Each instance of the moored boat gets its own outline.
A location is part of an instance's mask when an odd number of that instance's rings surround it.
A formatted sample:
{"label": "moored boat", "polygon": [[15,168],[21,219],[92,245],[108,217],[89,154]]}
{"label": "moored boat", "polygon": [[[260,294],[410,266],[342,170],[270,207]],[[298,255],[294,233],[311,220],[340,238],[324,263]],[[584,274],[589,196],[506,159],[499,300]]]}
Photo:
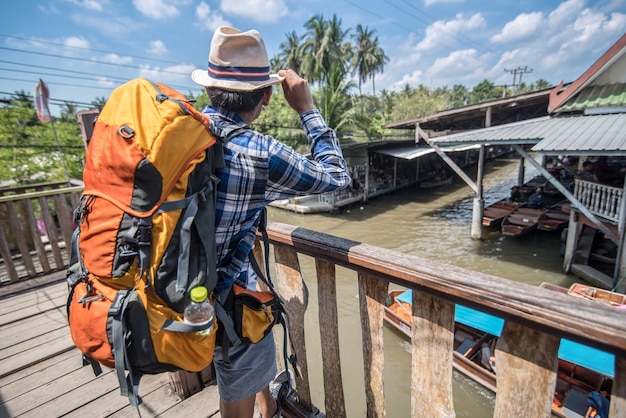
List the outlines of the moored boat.
{"label": "moored boat", "polygon": [[420,183],[420,187],[423,188],[433,188],[451,184],[452,182],[452,176],[449,176],[445,178],[435,178],[431,180],[427,180]]}
{"label": "moored boat", "polygon": [[538,222],[544,211],[543,209],[534,209],[525,207],[521,207],[516,209],[503,219],[501,225],[501,230],[503,235],[516,237],[525,235],[533,231],[537,228]]}
{"label": "moored boat", "polygon": [[516,209],[521,206],[516,203],[508,202],[505,198],[504,200],[497,201],[490,205],[484,208],[482,221],[482,225],[487,227],[496,226],[500,224],[504,218],[510,214]]}
{"label": "moored boat", "polygon": [[562,230],[569,221],[569,214],[557,209],[547,209],[541,216],[538,221],[537,226],[537,230],[550,231],[557,231]]}
{"label": "moored boat", "polygon": [[[552,406],[553,414],[560,417],[585,417],[591,410],[586,400],[590,393],[610,393],[614,371],[615,358],[611,354],[562,338],[558,354],[558,362],[557,379]],[[503,319],[456,304],[455,313],[453,368],[495,393],[497,389],[496,366],[493,352],[497,339],[501,334],[504,323]],[[411,339],[411,312],[412,294],[411,290],[391,290],[388,295],[384,310],[384,321]]]}

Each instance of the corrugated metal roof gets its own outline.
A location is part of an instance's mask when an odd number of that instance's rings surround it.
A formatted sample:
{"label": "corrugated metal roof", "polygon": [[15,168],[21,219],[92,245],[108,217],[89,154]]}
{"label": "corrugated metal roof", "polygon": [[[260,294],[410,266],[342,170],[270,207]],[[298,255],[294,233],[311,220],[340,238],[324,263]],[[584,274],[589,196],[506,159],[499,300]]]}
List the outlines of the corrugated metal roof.
{"label": "corrugated metal roof", "polygon": [[434,142],[443,146],[466,144],[484,144],[501,143],[505,142],[509,144],[537,144],[543,137],[545,128],[544,123],[550,120],[550,117],[542,117],[501,125],[460,133],[430,138],[430,141]]}
{"label": "corrugated metal roof", "polygon": [[550,129],[547,129],[543,140],[532,148],[532,151],[555,154],[562,153],[577,154],[596,154],[603,155],[614,154],[626,155],[626,113],[614,114],[579,116],[564,118],[555,118],[550,121]]}
{"label": "corrugated metal roof", "polygon": [[626,155],[626,113],[617,114],[595,115],[549,118],[539,118],[462,133],[433,138],[430,140],[438,144],[444,145],[478,143],[488,145],[524,144],[534,144],[533,151],[551,154],[586,155]]}
{"label": "corrugated metal roof", "polygon": [[582,111],[588,109],[605,109],[609,112],[611,108],[622,108],[626,107],[626,84],[620,83],[614,84],[600,85],[587,87],[564,104],[557,109],[556,112],[563,112]]}
{"label": "corrugated metal roof", "polygon": [[416,147],[414,144],[413,146],[393,148],[383,149],[372,149],[371,152],[387,155],[397,158],[403,158],[401,159],[411,160],[430,153],[434,152],[434,149],[427,147]]}

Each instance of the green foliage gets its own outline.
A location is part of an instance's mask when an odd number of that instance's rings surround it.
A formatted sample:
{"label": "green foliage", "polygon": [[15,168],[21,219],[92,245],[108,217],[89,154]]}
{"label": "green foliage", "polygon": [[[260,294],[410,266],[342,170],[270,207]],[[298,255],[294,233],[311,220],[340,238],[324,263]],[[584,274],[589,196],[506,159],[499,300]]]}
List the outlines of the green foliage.
{"label": "green foliage", "polygon": [[30,100],[25,100],[17,93],[17,99],[13,100],[8,104],[0,107],[0,182],[13,181],[19,184],[24,184],[66,180],[64,161],[68,169],[70,177],[76,179],[81,179],[82,175],[84,156],[84,147],[75,113],[72,120],[64,121],[60,119],[54,119],[54,125],[61,149],[60,154],[51,123],[43,123],[38,120],[35,110]]}
{"label": "green foliage", "polygon": [[502,98],[503,94],[502,87],[496,87],[494,83],[490,81],[485,79],[475,86],[470,93],[471,103],[480,103],[488,101]]}
{"label": "green foliage", "polygon": [[401,93],[396,96],[394,103],[389,119],[393,121],[399,121],[417,118],[430,114],[438,112],[447,108],[447,95],[443,93],[436,94],[435,91],[421,84],[417,89],[413,89],[407,86],[403,89]]}

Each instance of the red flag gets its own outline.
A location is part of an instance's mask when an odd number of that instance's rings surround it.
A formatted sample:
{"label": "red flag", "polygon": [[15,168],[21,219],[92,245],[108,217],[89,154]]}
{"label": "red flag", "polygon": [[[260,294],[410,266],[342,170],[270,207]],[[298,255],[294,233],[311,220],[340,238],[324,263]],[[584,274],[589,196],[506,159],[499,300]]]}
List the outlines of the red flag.
{"label": "red flag", "polygon": [[35,94],[35,103],[37,111],[37,115],[40,121],[45,122],[51,122],[51,116],[49,110],[48,102],[49,96],[49,91],[47,86],[42,79],[39,79],[39,83],[36,85]]}

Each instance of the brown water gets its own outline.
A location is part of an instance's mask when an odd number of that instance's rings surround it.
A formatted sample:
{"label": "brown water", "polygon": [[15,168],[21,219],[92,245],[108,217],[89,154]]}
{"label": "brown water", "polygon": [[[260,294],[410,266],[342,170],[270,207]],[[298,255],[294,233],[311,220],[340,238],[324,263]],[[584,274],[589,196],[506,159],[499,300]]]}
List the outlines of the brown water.
{"label": "brown water", "polygon": [[[409,254],[415,255],[537,286],[544,281],[568,287],[575,279],[563,272],[560,254],[560,233],[537,231],[524,237],[504,238],[497,229],[484,229],[484,240],[478,241],[470,239],[473,197],[473,191],[458,178],[452,185],[433,190],[424,190],[416,186],[387,195],[375,198],[365,205],[356,204],[334,216],[327,214],[297,214],[270,207],[269,216],[270,220],[299,226]],[[337,285],[341,342],[340,347],[345,393],[349,417],[366,417],[364,394],[360,323],[355,273],[339,268]],[[385,326],[385,394],[388,417],[410,417],[410,379],[411,371],[410,344],[407,338]],[[301,256],[300,261],[304,277],[310,292],[311,300],[307,313],[307,352],[312,385],[314,403],[323,409],[321,366],[314,265],[310,258]],[[457,417],[484,417],[493,415],[494,396],[474,382],[455,372],[454,376],[454,401]],[[483,185],[486,205],[506,196],[517,177],[518,159],[489,162]],[[529,170],[525,179],[531,178],[535,174]]]}

